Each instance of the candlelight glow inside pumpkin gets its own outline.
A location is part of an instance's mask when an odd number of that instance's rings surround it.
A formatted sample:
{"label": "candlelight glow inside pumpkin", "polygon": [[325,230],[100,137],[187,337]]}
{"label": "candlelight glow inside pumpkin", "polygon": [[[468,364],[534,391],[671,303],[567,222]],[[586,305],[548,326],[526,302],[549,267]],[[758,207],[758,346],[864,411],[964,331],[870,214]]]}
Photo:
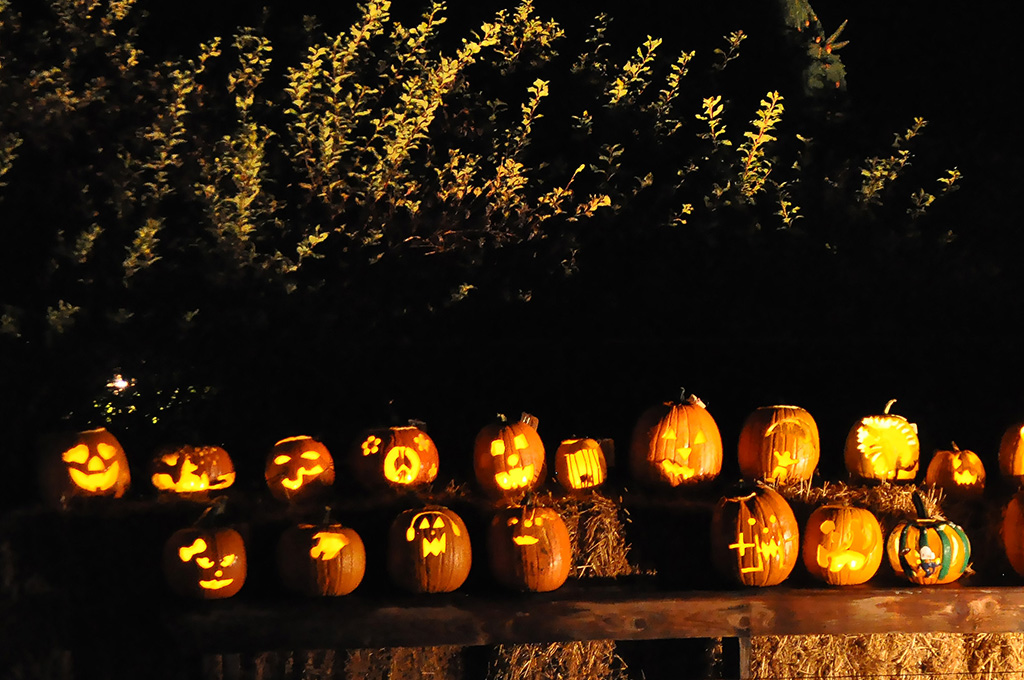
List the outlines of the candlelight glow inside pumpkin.
{"label": "candlelight glow inside pumpkin", "polygon": [[855,479],[891,480],[902,481],[915,479],[919,465],[919,441],[916,426],[900,416],[888,413],[895,400],[889,400],[883,415],[869,416],[861,419],[848,434],[845,449],[845,457],[848,470]]}
{"label": "candlelight glow inside pumpkin", "polygon": [[607,472],[607,465],[604,452],[600,443],[593,439],[585,438],[583,439],[567,439],[562,441],[555,454],[555,477],[562,486],[570,491],[590,489],[601,485],[605,480]]}
{"label": "candlelight glow inside pumpkin", "polygon": [[721,471],[723,455],[721,436],[717,425],[700,400],[690,394],[685,403],[666,402],[650,409],[641,416],[633,432],[630,451],[630,464],[633,475],[638,479],[656,484],[667,484],[671,486],[694,485],[714,479]]}
{"label": "candlelight glow inside pumpkin", "polygon": [[804,538],[803,561],[809,573],[827,583],[835,585],[850,585],[864,583],[872,577],[880,566],[884,549],[884,541],[880,525],[875,517],[869,510],[841,505],[826,505],[816,509],[808,520]]}
{"label": "candlelight glow inside pumpkin", "polygon": [[759,408],[748,416],[741,431],[738,447],[738,454],[741,472],[744,478],[762,479],[773,483],[811,479],[820,457],[820,448],[818,428],[810,413],[801,407],[776,405]]}
{"label": "candlelight glow inside pumpkin", "polygon": [[567,580],[571,567],[572,547],[567,527],[561,517],[552,507],[514,507],[501,510],[494,516],[489,530],[488,543],[491,571],[498,582],[513,589],[540,592],[547,592],[557,589]]}
{"label": "candlelight glow inside pumpkin", "polygon": [[715,509],[712,519],[712,554],[715,564],[741,584],[752,586],[769,586],[778,584],[789,576],[798,558],[799,548],[799,531],[793,511],[784,497],[772,489],[763,485],[748,490],[744,489],[738,495],[722,497]]}
{"label": "candlelight glow inside pumpkin", "polygon": [[936,450],[925,473],[925,482],[942,488],[951,498],[964,499],[977,498],[983,494],[986,478],[984,466],[978,455],[969,450],[962,450],[953,442],[951,450]]}
{"label": "candlelight glow inside pumpkin", "polygon": [[217,599],[231,597],[240,590],[245,581],[247,569],[244,541],[237,531],[227,528],[208,530],[191,528],[180,530],[171,536],[165,547],[164,567],[169,583],[179,594],[206,599]]}
{"label": "candlelight glow inside pumpkin", "polygon": [[438,473],[439,459],[437,448],[430,436],[417,424],[370,431],[364,435],[352,462],[357,476],[364,485],[371,488],[385,484],[395,487],[419,486],[434,481]]}
{"label": "candlelight glow inside pumpkin", "polygon": [[72,497],[85,497],[104,496],[119,498],[125,494],[130,486],[130,472],[127,458],[118,440],[103,427],[91,430],[50,436],[43,439],[42,476],[43,494],[60,503]]}
{"label": "candlelight glow inside pumpkin", "polygon": [[495,496],[510,496],[533,489],[541,484],[546,474],[545,453],[543,443],[536,429],[536,418],[524,412],[519,422],[509,423],[503,421],[484,427],[477,436],[474,449],[474,469],[478,481],[485,490]]}
{"label": "candlelight glow inside pumpkin", "polygon": [[365,573],[365,548],[361,538],[355,531],[339,524],[329,524],[326,519],[322,525],[302,524],[290,527],[283,532],[279,541],[277,552],[278,570],[286,587],[295,592],[313,596],[340,596],[349,594],[360,584]]}
{"label": "candlelight glow inside pumpkin", "polygon": [[436,506],[421,510],[408,510],[399,515],[393,523],[389,537],[388,552],[388,569],[392,578],[399,586],[416,593],[433,592],[449,592],[460,587],[468,576],[471,564],[471,548],[468,532],[462,519],[448,508]]}
{"label": "candlelight glow inside pumpkin", "polygon": [[284,439],[276,443],[269,454],[265,471],[265,477],[269,488],[273,495],[282,500],[290,501],[311,499],[319,495],[333,484],[335,475],[333,458],[323,444],[307,436],[298,436]]}
{"label": "candlelight glow inside pumpkin", "polygon": [[1024,485],[1024,423],[1016,423],[1007,428],[1001,438],[998,456],[1000,471],[1005,478],[1016,481],[1018,485]]}
{"label": "candlelight glow inside pumpkin", "polygon": [[154,462],[151,480],[157,490],[183,494],[200,493],[206,491],[228,488],[234,483],[236,475],[231,459],[224,449],[214,446],[182,446],[161,451]]}

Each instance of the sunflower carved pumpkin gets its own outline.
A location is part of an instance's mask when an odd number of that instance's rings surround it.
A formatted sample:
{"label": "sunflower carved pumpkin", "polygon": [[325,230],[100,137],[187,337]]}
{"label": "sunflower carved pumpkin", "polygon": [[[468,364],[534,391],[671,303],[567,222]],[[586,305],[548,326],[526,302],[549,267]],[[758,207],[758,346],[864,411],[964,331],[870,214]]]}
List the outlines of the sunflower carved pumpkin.
{"label": "sunflower carved pumpkin", "polygon": [[986,477],[984,465],[978,455],[969,450],[961,450],[954,441],[950,450],[936,450],[926,470],[925,483],[942,488],[951,499],[974,499],[980,497],[984,492]]}
{"label": "sunflower carved pumpkin", "polygon": [[691,486],[712,480],[718,476],[722,468],[723,450],[721,435],[716,423],[701,400],[691,394],[683,403],[667,402],[651,408],[640,417],[632,435],[630,451],[630,466],[632,475],[640,481],[654,485]]}
{"label": "sunflower carved pumpkin", "polygon": [[389,534],[387,552],[387,568],[392,581],[402,589],[415,593],[434,593],[455,591],[464,583],[469,574],[472,562],[472,551],[468,529],[460,516],[448,508],[441,506],[429,506],[424,508],[407,510],[399,514],[392,524]]}
{"label": "sunflower carved pumpkin", "polygon": [[864,583],[874,576],[880,566],[885,549],[885,542],[879,522],[870,510],[842,505],[825,505],[814,510],[808,519],[804,533],[802,556],[805,567],[812,576],[831,585],[854,585]]}
{"label": "sunflower carved pumpkin", "polygon": [[820,442],[817,424],[809,412],[798,406],[775,405],[758,408],[748,416],[741,430],[738,447],[738,457],[741,474],[744,478],[759,479],[773,483],[804,481],[812,478],[820,457]]}
{"label": "sunflower carved pumpkin", "polygon": [[720,571],[736,583],[747,586],[774,586],[785,580],[793,570],[800,554],[799,529],[795,516],[789,504],[781,494],[761,483],[751,486],[742,486],[734,493],[721,498],[713,511],[711,533],[713,562]]}
{"label": "sunflower carved pumpkin", "polygon": [[370,489],[388,486],[399,488],[409,488],[422,486],[435,480],[438,474],[439,458],[435,443],[420,424],[368,430],[360,437],[351,457],[354,474],[363,486]]}
{"label": "sunflower carved pumpkin", "polygon": [[913,502],[918,517],[899,522],[893,529],[888,538],[886,548],[888,559],[895,573],[918,585],[946,584],[957,580],[971,565],[971,547],[969,539],[961,527],[947,520],[933,517],[926,511],[923,499],[916,490],[913,494]]}
{"label": "sunflower carved pumpkin", "polygon": [[889,412],[896,399],[888,401],[883,414],[863,417],[850,431],[845,442],[844,455],[847,469],[853,481],[887,481],[908,482],[916,478],[919,468],[920,446],[916,425],[909,422],[903,417]]}
{"label": "sunflower carved pumpkin", "polygon": [[513,590],[544,592],[556,590],[565,583],[571,568],[572,548],[568,530],[560,515],[553,508],[524,506],[508,508],[498,511],[493,518],[488,533],[488,549],[491,571],[496,581]]}
{"label": "sunflower carved pumpkin", "polygon": [[540,487],[546,476],[546,462],[544,445],[537,431],[538,420],[533,416],[524,412],[518,422],[508,422],[502,415],[499,421],[486,426],[476,436],[474,448],[474,470],[477,481],[485,492],[496,498],[513,498]]}
{"label": "sunflower carved pumpkin", "polygon": [[44,497],[56,504],[63,504],[74,498],[110,497],[119,499],[129,490],[131,477],[128,461],[120,442],[103,427],[79,432],[58,434],[47,436],[41,441],[41,484]]}

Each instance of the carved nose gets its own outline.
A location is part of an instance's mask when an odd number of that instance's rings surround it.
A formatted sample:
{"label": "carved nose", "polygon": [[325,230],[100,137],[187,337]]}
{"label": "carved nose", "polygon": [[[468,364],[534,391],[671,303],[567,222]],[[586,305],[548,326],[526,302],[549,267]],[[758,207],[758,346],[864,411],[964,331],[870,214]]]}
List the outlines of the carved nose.
{"label": "carved nose", "polygon": [[520,459],[519,455],[516,453],[511,453],[507,458],[507,463],[511,466],[515,466],[519,463]]}
{"label": "carved nose", "polygon": [[87,465],[87,469],[91,472],[98,472],[103,470],[105,466],[103,461],[97,456],[92,456]]}

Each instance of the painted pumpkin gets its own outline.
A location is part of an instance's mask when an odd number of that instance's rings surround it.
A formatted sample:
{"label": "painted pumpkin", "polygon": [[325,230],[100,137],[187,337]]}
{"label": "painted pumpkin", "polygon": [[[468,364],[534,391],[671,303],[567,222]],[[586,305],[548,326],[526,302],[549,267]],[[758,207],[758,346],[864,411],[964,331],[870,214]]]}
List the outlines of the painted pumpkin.
{"label": "painted pumpkin", "polygon": [[604,482],[607,476],[607,463],[602,443],[590,438],[573,438],[562,441],[556,451],[554,462],[555,478],[566,491],[575,492],[596,488]]}
{"label": "painted pumpkin", "polygon": [[519,421],[510,423],[502,419],[483,428],[476,437],[474,448],[474,469],[476,478],[482,489],[491,496],[509,498],[521,495],[540,486],[546,477],[545,449],[537,430],[538,420],[533,416],[524,412]]}
{"label": "painted pumpkin", "polygon": [[127,458],[119,441],[103,427],[85,431],[52,435],[45,438],[41,441],[42,455],[41,483],[44,496],[54,503],[61,504],[73,498],[107,497],[121,498],[130,488],[130,471]]}
{"label": "painted pumpkin", "polygon": [[267,457],[265,469],[265,478],[269,489],[275,498],[288,502],[306,502],[321,498],[334,484],[335,474],[333,458],[327,448],[320,442],[308,436],[297,436],[284,439],[274,445]]}
{"label": "painted pumpkin", "polygon": [[890,413],[890,408],[896,400],[889,400],[882,414],[864,417],[850,430],[845,443],[845,459],[847,470],[854,481],[872,480],[885,481],[910,481],[916,478],[919,468],[919,457],[920,447],[916,425],[908,422],[904,417]]}
{"label": "painted pumpkin", "polygon": [[458,514],[444,506],[431,506],[420,509],[413,509],[402,512],[392,523],[389,535],[387,554],[387,569],[394,583],[403,589],[415,593],[451,592],[459,588],[465,581],[470,571],[472,560],[472,553],[470,539],[466,525]]}
{"label": "painted pumpkin", "polygon": [[158,491],[185,496],[203,496],[206,492],[228,488],[234,483],[236,475],[232,461],[226,450],[217,446],[197,446],[185,445],[166,447],[158,451],[151,466],[151,482]]}
{"label": "painted pumpkin", "polygon": [[633,476],[640,481],[657,485],[682,486],[696,485],[716,478],[721,470],[723,459],[722,439],[717,425],[700,400],[692,395],[684,403],[668,402],[652,407],[641,416],[633,432],[630,451],[630,465]]}
{"label": "painted pumpkin", "polygon": [[879,522],[870,510],[842,505],[826,505],[815,509],[807,520],[803,541],[802,557],[806,569],[813,577],[832,585],[854,585],[864,583],[874,576],[880,566],[885,548],[885,542]]}
{"label": "painted pumpkin", "polygon": [[736,583],[748,586],[770,586],[779,584],[787,578],[794,568],[800,553],[799,530],[793,511],[783,496],[769,487],[759,484],[752,487],[743,487],[734,494],[721,498],[712,514],[712,559],[718,569]]}
{"label": "painted pumpkin", "polygon": [[179,530],[172,535],[164,545],[163,566],[167,582],[173,591],[182,596],[199,599],[223,599],[235,595],[245,583],[247,568],[245,544],[241,534],[233,529],[225,527],[210,529],[192,527]]}
{"label": "painted pumpkin", "polygon": [[422,486],[435,480],[438,472],[439,458],[435,443],[421,427],[412,425],[397,427],[383,428],[368,431],[361,436],[352,456],[354,474],[365,487],[372,488],[388,485],[400,488]]}
{"label": "painted pumpkin", "polygon": [[1024,492],[1018,492],[1008,503],[1004,509],[1000,529],[1000,539],[1006,555],[1011,566],[1019,576],[1024,576]]}
{"label": "painted pumpkin", "polygon": [[567,527],[561,517],[552,507],[513,507],[498,511],[491,522],[488,535],[488,548],[491,571],[496,581],[509,588],[522,591],[545,592],[556,590],[564,584],[570,572],[572,557],[572,547]]}
{"label": "painted pumpkin", "polygon": [[950,498],[959,499],[979,498],[984,492],[986,477],[984,466],[978,455],[969,450],[960,450],[954,442],[950,450],[936,450],[925,473],[925,483],[937,486],[943,489]]}
{"label": "painted pumpkin", "polygon": [[1006,479],[1014,481],[1018,486],[1024,486],[1024,422],[1018,422],[1007,428],[1001,438],[998,457],[1001,475]]}
{"label": "painted pumpkin", "polygon": [[915,491],[913,497],[917,518],[899,522],[890,533],[886,546],[888,559],[895,573],[918,585],[944,584],[954,582],[970,567],[971,555],[970,541],[961,527],[947,520],[930,517],[925,509],[922,497]]}
{"label": "painted pumpkin", "polygon": [[811,480],[820,457],[819,428],[810,413],[801,407],[777,405],[760,407],[748,416],[741,430],[738,447],[738,456],[741,473],[744,478],[760,479],[773,483]]}
{"label": "painted pumpkin", "polygon": [[290,527],[283,532],[277,545],[277,564],[282,581],[288,589],[301,594],[313,596],[342,596],[351,593],[361,582],[365,574],[366,556],[364,544],[357,532],[336,523],[302,524]]}

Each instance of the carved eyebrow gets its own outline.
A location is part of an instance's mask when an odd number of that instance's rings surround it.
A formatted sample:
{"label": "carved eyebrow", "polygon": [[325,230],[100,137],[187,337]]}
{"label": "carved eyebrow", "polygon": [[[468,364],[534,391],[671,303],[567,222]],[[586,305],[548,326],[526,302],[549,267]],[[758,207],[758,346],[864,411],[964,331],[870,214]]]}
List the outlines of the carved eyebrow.
{"label": "carved eyebrow", "polygon": [[192,557],[207,550],[207,544],[202,538],[198,538],[189,546],[179,548],[179,556],[182,562],[187,562],[192,559]]}

